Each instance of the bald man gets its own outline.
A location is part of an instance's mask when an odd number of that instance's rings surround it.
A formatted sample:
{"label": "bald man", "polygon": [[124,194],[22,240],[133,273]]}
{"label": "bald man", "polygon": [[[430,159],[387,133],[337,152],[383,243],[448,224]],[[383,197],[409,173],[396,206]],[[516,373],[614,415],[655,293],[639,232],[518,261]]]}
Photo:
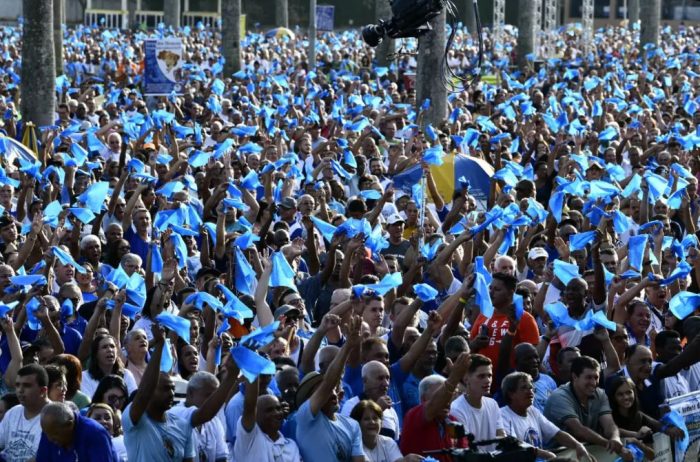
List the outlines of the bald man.
{"label": "bald man", "polygon": [[118,462],[118,458],[111,441],[111,437],[101,424],[92,419],[85,417],[74,411],[66,404],[61,402],[54,402],[46,405],[42,410],[41,418],[42,435],[37,452],[36,460],[44,462],[62,461],[67,460],[64,455],[73,453],[77,460],[98,460],[108,462]]}
{"label": "bald man", "polygon": [[251,384],[246,382],[243,414],[236,429],[236,438],[234,446],[234,460],[249,460],[259,462],[272,462],[279,460],[294,462],[301,461],[299,450],[296,444],[293,440],[284,437],[280,431],[285,418],[285,413],[279,399],[273,395],[265,395],[259,396],[259,384],[257,379]]}
{"label": "bald man", "polygon": [[516,371],[526,373],[532,377],[535,394],[534,404],[537,409],[543,412],[547,400],[551,393],[557,388],[557,384],[551,376],[540,372],[540,359],[536,347],[528,343],[520,343],[514,348],[515,366]]}
{"label": "bald man", "polygon": [[359,395],[349,399],[343,406],[340,413],[345,416],[350,416],[353,409],[360,401],[367,399],[373,401],[379,405],[383,411],[382,426],[380,434],[394,439],[398,441],[400,434],[400,425],[398,415],[393,407],[391,398],[388,395],[389,386],[391,378],[389,369],[382,363],[378,361],[369,361],[363,365],[361,373],[363,384],[363,392]]}

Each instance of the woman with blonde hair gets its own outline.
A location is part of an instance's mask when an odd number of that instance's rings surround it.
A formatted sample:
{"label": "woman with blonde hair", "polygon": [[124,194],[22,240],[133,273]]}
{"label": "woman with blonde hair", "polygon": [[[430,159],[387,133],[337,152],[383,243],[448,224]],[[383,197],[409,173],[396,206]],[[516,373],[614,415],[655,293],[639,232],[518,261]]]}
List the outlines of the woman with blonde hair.
{"label": "woman with blonde hair", "polygon": [[87,416],[100,424],[107,430],[111,437],[113,446],[118,457],[121,462],[127,462],[127,454],[124,442],[124,437],[121,422],[121,415],[119,411],[114,409],[109,405],[105,403],[94,403],[88,408]]}

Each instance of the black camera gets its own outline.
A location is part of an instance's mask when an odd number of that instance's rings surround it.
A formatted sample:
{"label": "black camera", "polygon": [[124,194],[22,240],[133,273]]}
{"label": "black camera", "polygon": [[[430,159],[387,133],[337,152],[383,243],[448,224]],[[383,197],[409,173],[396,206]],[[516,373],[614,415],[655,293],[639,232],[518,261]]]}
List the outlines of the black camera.
{"label": "black camera", "polygon": [[389,21],[380,20],[378,24],[367,25],[362,30],[362,36],[364,41],[370,46],[375,47],[387,36],[391,38],[395,38],[418,37],[431,30],[431,26],[427,23],[433,18],[439,14],[449,0],[391,0],[392,17]]}
{"label": "black camera", "polygon": [[[509,436],[490,440],[476,441],[473,434],[467,434],[466,436],[469,442],[469,448],[465,449],[457,448],[432,451],[427,451],[423,454],[429,455],[436,454],[448,454],[454,462],[536,462],[536,448],[525,444],[516,438]],[[477,451],[477,446],[496,445],[495,451],[482,453]],[[463,426],[461,429],[455,428],[451,431],[455,431],[461,434],[464,430]]]}

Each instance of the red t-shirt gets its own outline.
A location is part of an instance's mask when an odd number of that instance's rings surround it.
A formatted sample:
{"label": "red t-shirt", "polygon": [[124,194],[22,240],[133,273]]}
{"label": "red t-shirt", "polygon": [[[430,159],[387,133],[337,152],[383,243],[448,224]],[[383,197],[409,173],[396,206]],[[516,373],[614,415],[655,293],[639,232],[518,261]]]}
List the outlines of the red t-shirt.
{"label": "red t-shirt", "polygon": [[[486,318],[483,314],[479,314],[471,330],[471,338],[473,339],[478,336],[482,325],[488,326],[489,345],[475,353],[478,353],[490,358],[493,363],[494,371],[497,367],[498,359],[501,341],[509,329],[510,323],[507,315],[494,313],[491,318]],[[529,312],[524,312],[519,322],[515,337],[512,343],[513,346],[525,342],[530,343],[536,346],[539,342],[539,330],[536,322],[533,316]],[[514,367],[514,356],[511,355],[512,367]]]}
{"label": "red t-shirt", "polygon": [[[425,405],[422,403],[408,411],[404,417],[400,445],[400,450],[404,455],[413,454],[417,454],[423,456],[428,456],[423,452],[428,451],[444,449],[456,447],[466,447],[466,439],[456,442],[447,436],[445,426],[435,420],[431,421],[427,421],[425,415]],[[442,462],[452,462],[452,458],[446,454],[431,454],[431,457]],[[456,421],[452,416],[448,416],[449,420]]]}

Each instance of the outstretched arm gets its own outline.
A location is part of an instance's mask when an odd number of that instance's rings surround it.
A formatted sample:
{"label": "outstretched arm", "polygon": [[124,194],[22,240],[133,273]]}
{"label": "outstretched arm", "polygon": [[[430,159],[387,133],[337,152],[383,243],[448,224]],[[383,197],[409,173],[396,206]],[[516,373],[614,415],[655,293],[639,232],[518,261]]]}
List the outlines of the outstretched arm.
{"label": "outstretched arm", "polygon": [[267,290],[272,269],[272,261],[268,258],[263,260],[263,266],[264,268],[257,285],[254,296],[258,321],[261,327],[271,324],[274,321],[273,314],[266,300],[267,294]]}
{"label": "outstretched arm", "polygon": [[410,372],[431,341],[434,335],[438,333],[442,324],[442,316],[435,310],[430,313],[428,321],[428,325],[419,338],[411,346],[408,352],[398,361],[402,371],[407,373]]}
{"label": "outstretched arm", "polygon": [[239,368],[230,354],[227,359],[225,376],[217,389],[203,404],[199,409],[192,414],[191,423],[192,427],[197,427],[209,421],[214,418],[224,404],[231,390],[236,384],[239,373]]}
{"label": "outstretched arm", "polygon": [[425,405],[425,417],[426,421],[431,421],[439,416],[443,409],[448,406],[454,396],[454,392],[462,379],[466,374],[470,363],[470,354],[465,352],[460,354],[452,367],[448,378],[441,386],[431,397]]}
{"label": "outstretched arm", "polygon": [[152,327],[153,341],[155,345],[152,355],[148,363],[140,384],[129,410],[129,416],[133,425],[137,425],[140,419],[145,412],[155,389],[157,388],[160,374],[160,366],[165,339],[165,334],[163,328],[154,323]]}
{"label": "outstretched arm", "polygon": [[347,341],[332,361],[323,377],[321,384],[314,392],[310,399],[310,406],[312,415],[317,415],[325,404],[334,389],[340,381],[346,362],[351,351],[358,347],[361,341],[360,329],[361,325],[361,319],[357,316],[353,316],[348,326],[347,333]]}
{"label": "outstretched arm", "polygon": [[328,313],[323,317],[319,326],[306,344],[303,350],[300,366],[300,373],[307,374],[315,369],[314,361],[322,341],[328,331],[332,329],[337,329],[340,323],[340,316],[331,313]]}
{"label": "outstretched arm", "polygon": [[249,433],[253,430],[256,423],[257,413],[257,401],[259,394],[259,377],[252,383],[245,382],[245,390],[243,412],[241,423],[245,431]]}

